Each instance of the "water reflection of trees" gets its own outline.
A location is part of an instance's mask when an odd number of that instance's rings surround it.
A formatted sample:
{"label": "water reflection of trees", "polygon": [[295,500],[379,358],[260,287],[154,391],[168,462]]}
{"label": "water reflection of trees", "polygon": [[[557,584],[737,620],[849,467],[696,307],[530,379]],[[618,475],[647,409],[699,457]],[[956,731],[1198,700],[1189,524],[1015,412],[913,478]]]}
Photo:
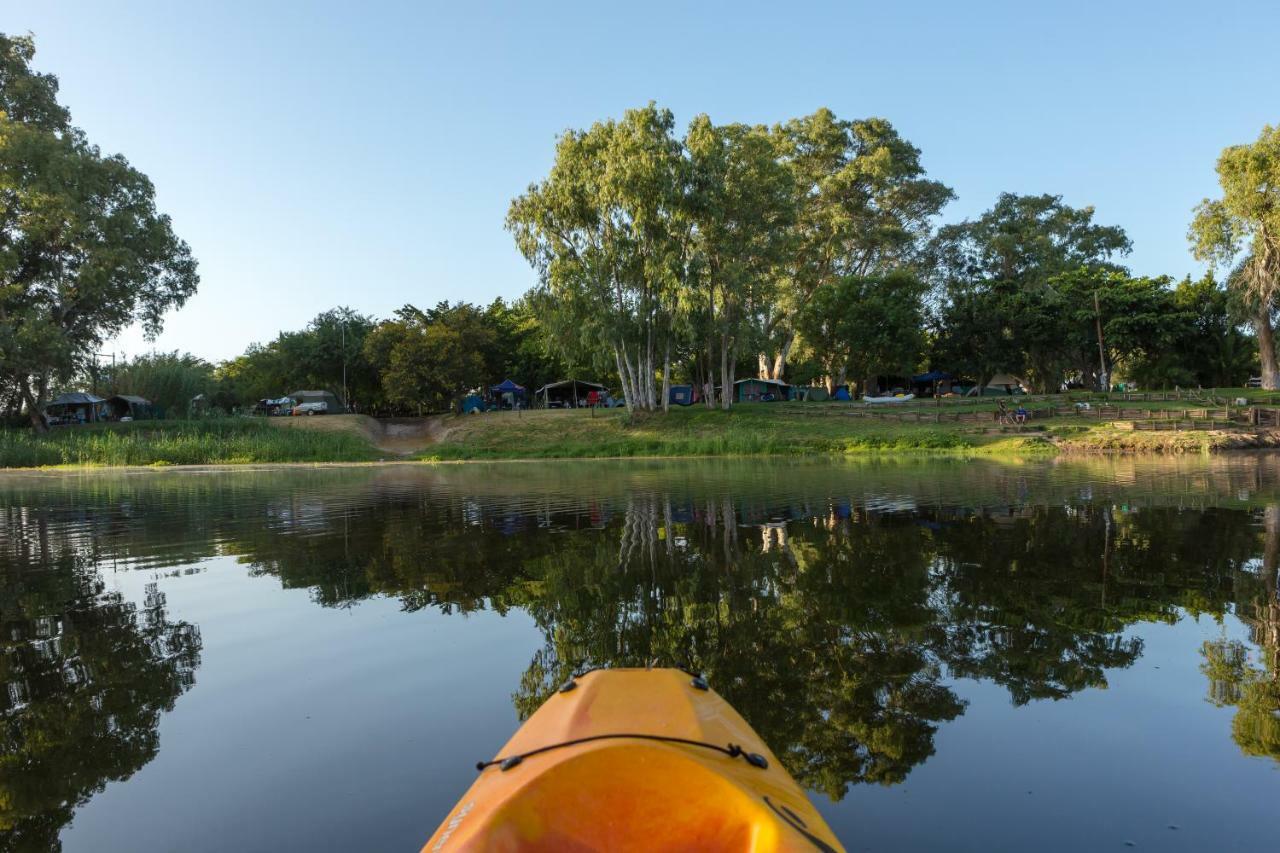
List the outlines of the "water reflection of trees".
{"label": "water reflection of trees", "polygon": [[1253,648],[1241,641],[1224,638],[1203,644],[1201,670],[1209,680],[1208,700],[1218,706],[1236,708],[1232,723],[1233,739],[1245,754],[1273,758],[1280,763],[1280,506],[1266,507],[1263,515],[1264,541],[1261,558],[1252,565],[1253,570],[1243,577],[1238,596],[1240,606],[1237,612],[1248,627]]}
{"label": "water reflection of trees", "polygon": [[[1107,683],[1108,672],[1134,664],[1143,651],[1134,624],[1233,612],[1255,625],[1253,646],[1269,651],[1258,663],[1228,647],[1206,649],[1206,667],[1223,702],[1237,706],[1236,739],[1247,753],[1277,754],[1275,565],[1280,557],[1280,522],[1280,510],[1263,510],[1254,496],[1276,489],[1271,465],[1211,471],[1092,487],[961,467],[935,486],[909,466],[848,481],[825,471],[699,483],[692,474],[672,483],[671,471],[626,470],[621,483],[605,476],[519,482],[452,468],[318,479],[301,486],[276,480],[201,480],[194,495],[123,487],[110,489],[95,513],[82,492],[67,497],[64,524],[92,540],[95,556],[152,564],[226,553],[290,588],[306,589],[321,606],[347,606],[373,595],[395,596],[407,610],[529,612],[543,636],[512,699],[522,714],[528,714],[578,666],[680,664],[704,670],[805,783],[838,798],[852,783],[897,783],[932,753],[936,728],[965,710],[945,679],[959,675],[1000,684],[1015,704],[1064,698]],[[980,497],[968,502],[927,498],[951,490]]]}
{"label": "water reflection of trees", "polygon": [[4,531],[26,560],[15,562],[12,550],[0,562],[0,748],[0,850],[57,850],[59,832],[71,819],[74,810],[108,782],[127,778],[156,756],[159,718],[193,682],[201,645],[197,627],[168,619],[163,593],[149,584],[144,602],[125,601],[118,592],[108,591],[93,561],[47,526],[48,519],[34,512],[18,520],[10,516]]}
{"label": "water reflection of trees", "polygon": [[[750,495],[682,498],[646,491],[603,506],[400,500],[331,520],[327,534],[310,533],[299,542],[275,535],[237,546],[261,572],[277,575],[288,586],[309,587],[319,602],[334,605],[372,594],[396,595],[408,609],[432,607],[448,612],[520,607],[531,614],[545,636],[512,698],[522,716],[532,712],[575,668],[598,665],[679,664],[705,671],[804,783],[839,798],[851,783],[897,783],[931,754],[936,726],[963,713],[963,704],[943,680],[946,675],[988,680],[1005,687],[1015,705],[1106,686],[1108,671],[1132,665],[1142,654],[1142,640],[1125,630],[1139,622],[1174,622],[1185,613],[1218,616],[1241,607],[1261,546],[1255,518],[1236,509],[1127,508],[1090,502],[975,510],[920,508],[902,497],[861,503],[797,499],[778,505]],[[1250,708],[1278,707],[1270,687],[1254,686]],[[1259,711],[1250,727],[1271,720]]]}

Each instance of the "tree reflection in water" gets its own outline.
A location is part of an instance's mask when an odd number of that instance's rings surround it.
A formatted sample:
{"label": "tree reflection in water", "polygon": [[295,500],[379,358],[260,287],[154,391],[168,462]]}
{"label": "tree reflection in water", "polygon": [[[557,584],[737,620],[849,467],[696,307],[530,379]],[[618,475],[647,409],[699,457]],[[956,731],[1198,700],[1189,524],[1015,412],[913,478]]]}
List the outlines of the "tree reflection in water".
{"label": "tree reflection in water", "polygon": [[177,697],[193,685],[201,644],[196,626],[167,619],[164,596],[152,583],[141,606],[107,590],[93,562],[68,540],[50,534],[45,517],[10,518],[4,530],[12,542],[26,543],[30,548],[17,566],[12,549],[0,561],[0,738],[0,850],[43,851],[60,849],[59,834],[76,809],[110,781],[126,779],[152,759],[159,748],[157,728],[161,712],[171,709]]}
{"label": "tree reflection in water", "polygon": [[1238,612],[1249,628],[1256,655],[1243,641],[1223,639],[1203,644],[1201,670],[1209,680],[1208,701],[1219,706],[1233,706],[1237,709],[1232,722],[1233,739],[1245,754],[1272,758],[1280,763],[1280,506],[1268,506],[1264,512],[1264,545],[1254,582],[1242,584],[1243,605]]}
{"label": "tree reflection in water", "polygon": [[157,717],[189,686],[201,646],[194,626],[169,620],[158,600],[139,610],[104,589],[96,564],[119,559],[131,565],[185,565],[214,554],[233,556],[286,587],[307,589],[318,606],[346,608],[370,596],[395,596],[405,610],[529,612],[542,635],[512,698],[525,717],[579,666],[660,664],[696,667],[740,710],[801,782],[838,800],[855,783],[897,784],[932,754],[938,727],[966,712],[953,680],[967,677],[1000,685],[1014,704],[1060,699],[1106,685],[1110,672],[1130,666],[1144,653],[1137,624],[1236,614],[1252,629],[1252,643],[1212,642],[1203,650],[1212,701],[1235,707],[1234,739],[1245,753],[1280,757],[1280,609],[1276,598],[1280,545],[1280,508],[1272,462],[1244,461],[1202,471],[1136,477],[1113,469],[1076,476],[1065,463],[1034,480],[976,464],[946,470],[910,466],[848,470],[737,465],[553,468],[541,479],[524,468],[509,479],[486,467],[169,478],[96,479],[8,493],[0,571],[4,747],[0,765],[0,821],[10,849],[49,847],[77,804],[111,780],[127,777],[155,754]]}

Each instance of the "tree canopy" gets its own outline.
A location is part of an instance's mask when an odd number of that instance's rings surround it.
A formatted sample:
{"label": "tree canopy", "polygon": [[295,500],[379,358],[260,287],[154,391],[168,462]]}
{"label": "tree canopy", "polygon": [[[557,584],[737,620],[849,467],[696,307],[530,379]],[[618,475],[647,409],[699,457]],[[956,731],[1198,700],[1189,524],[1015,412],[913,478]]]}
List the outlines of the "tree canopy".
{"label": "tree canopy", "polygon": [[1223,195],[1219,200],[1204,199],[1197,207],[1188,235],[1195,256],[1222,268],[1240,261],[1228,280],[1252,314],[1261,359],[1263,387],[1273,389],[1280,388],[1280,367],[1276,357],[1272,317],[1280,290],[1280,127],[1267,125],[1254,143],[1230,146],[1223,151],[1217,163],[1217,172]]}
{"label": "tree canopy", "polygon": [[187,245],[174,234],[168,217],[156,211],[152,182],[119,155],[103,155],[70,120],[70,113],[57,102],[57,78],[31,70],[34,47],[31,38],[0,35],[0,379],[17,390],[38,430],[45,428],[40,410],[52,382],[86,367],[104,341],[135,321],[151,336],[160,331],[166,311],[182,305],[197,289],[196,263]]}

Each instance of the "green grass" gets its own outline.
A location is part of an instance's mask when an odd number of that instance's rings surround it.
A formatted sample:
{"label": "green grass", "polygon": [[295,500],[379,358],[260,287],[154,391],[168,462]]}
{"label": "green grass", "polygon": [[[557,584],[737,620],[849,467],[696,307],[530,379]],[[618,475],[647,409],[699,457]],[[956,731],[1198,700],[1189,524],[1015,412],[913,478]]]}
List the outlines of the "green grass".
{"label": "green grass", "polygon": [[[1106,421],[1069,416],[1035,419],[1026,429],[998,428],[992,419],[913,423],[843,416],[841,411],[864,406],[846,403],[739,404],[730,413],[701,407],[675,408],[669,413],[629,418],[624,411],[564,411],[486,414],[451,417],[443,422],[445,437],[418,457],[431,460],[466,460],[683,456],[794,455],[882,453],[1031,456],[1063,452],[1190,453],[1273,445],[1276,439],[1202,430],[1171,433],[1117,431]],[[1115,401],[1126,409],[1201,409],[1206,404],[1188,401]],[[980,403],[943,402],[940,411],[994,412],[997,399],[988,398]],[[929,413],[936,410],[932,401],[897,405],[888,411]],[[1217,393],[1257,398],[1259,393],[1228,389]],[[1027,400],[1029,409],[1042,409],[1052,403],[1041,400]],[[1065,409],[1071,400],[1059,397],[1051,402]]]}
{"label": "green grass", "polygon": [[[840,412],[862,405],[845,403],[783,404],[739,404],[730,413],[697,406],[632,418],[624,411],[565,410],[452,416],[433,423],[432,435],[444,435],[416,457],[427,460],[471,460],[691,456],[916,455],[927,454],[1027,456],[1064,452],[1191,453],[1276,444],[1275,437],[1202,431],[1136,432],[1113,429],[1109,423],[1072,416],[1034,420],[1028,430],[997,430],[992,420],[909,423],[843,416]],[[59,428],[42,437],[26,429],[0,430],[0,467],[172,465],[371,461],[406,451],[373,447],[380,427],[363,416],[334,416],[325,418],[158,421]],[[1131,402],[1120,404],[1130,409],[1199,408],[1194,402]],[[941,411],[981,411],[995,409],[994,398],[978,404],[943,403]],[[932,402],[895,405],[893,412],[934,411]],[[1230,389],[1217,394],[1259,399],[1263,394]],[[1033,399],[1028,408],[1037,409],[1049,404]]]}
{"label": "green grass", "polygon": [[969,425],[902,424],[838,417],[814,417],[790,412],[772,404],[743,404],[726,413],[695,406],[631,419],[621,409],[606,412],[566,411],[508,413],[459,416],[448,421],[446,438],[421,455],[424,459],[445,460],[475,459],[850,454],[876,452],[908,452],[979,453],[1016,446],[1026,452],[1040,452],[1050,446],[1039,437],[1026,435],[988,436]]}
{"label": "green grass", "polygon": [[38,435],[29,429],[0,429],[0,467],[92,466],[238,464],[293,462],[347,462],[376,460],[382,455],[360,436],[350,433],[277,428],[263,420],[247,419],[185,421],[141,421],[132,423],[58,427],[46,435]]}

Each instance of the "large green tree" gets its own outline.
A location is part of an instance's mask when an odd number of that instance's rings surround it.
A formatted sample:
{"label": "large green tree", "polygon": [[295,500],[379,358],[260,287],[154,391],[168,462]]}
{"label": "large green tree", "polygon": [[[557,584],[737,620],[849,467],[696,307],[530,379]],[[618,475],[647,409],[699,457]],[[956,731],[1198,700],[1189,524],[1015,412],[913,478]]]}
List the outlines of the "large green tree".
{"label": "large green tree", "polygon": [[184,303],[197,287],[196,263],[187,245],[174,234],[168,217],[156,212],[152,182],[119,155],[105,156],[70,121],[69,111],[57,102],[58,79],[31,69],[35,48],[31,38],[0,35],[0,380],[18,390],[35,428],[44,430],[42,408],[53,379],[70,376],[87,365],[102,342],[136,321],[152,337],[160,330],[165,312]]}
{"label": "large green tree", "polygon": [[1036,347],[1056,347],[1055,330],[1044,325],[1058,299],[1051,282],[1056,276],[1082,269],[1122,272],[1112,259],[1129,251],[1130,243],[1122,228],[1095,223],[1093,207],[1073,208],[1054,195],[1023,196],[1005,192],[980,218],[942,227],[931,246],[932,267],[935,272],[936,338],[935,361],[941,366],[983,382],[997,372],[1039,370],[1035,378],[1042,388],[1056,389],[1063,376],[1055,375],[1057,360]]}
{"label": "large green tree", "polygon": [[547,178],[513,201],[506,220],[519,248],[539,274],[542,289],[556,300],[553,322],[560,333],[593,342],[611,353],[628,407],[652,410],[660,404],[655,385],[659,353],[668,354],[675,329],[688,233],[673,214],[683,203],[686,167],[671,112],[652,105],[627,111],[621,120],[598,122],[585,131],[568,131],[558,140],[555,161]]}
{"label": "large green tree", "polygon": [[693,121],[685,138],[691,174],[687,211],[693,234],[694,291],[685,297],[702,322],[706,344],[707,383],[714,386],[719,376],[721,408],[730,408],[738,358],[763,344],[761,319],[776,301],[776,274],[792,248],[789,228],[794,218],[794,188],[790,172],[778,161],[771,136],[765,128],[736,124],[716,126],[704,115]]}
{"label": "large green tree", "polygon": [[364,357],[378,370],[385,400],[398,410],[417,413],[448,410],[455,398],[470,389],[483,385],[501,370],[495,329],[481,309],[467,303],[443,303],[425,311],[409,305],[397,311],[397,319],[383,322],[367,336],[364,346]]}
{"label": "large green tree", "polygon": [[877,375],[882,373],[899,375],[911,372],[919,359],[923,346],[922,298],[927,288],[920,279],[907,272],[899,271],[880,276],[848,276],[816,293],[797,318],[797,328],[803,341],[826,370],[828,389],[832,391],[850,376],[862,382],[863,393],[874,393]]}
{"label": "large green tree", "polygon": [[779,270],[778,296],[765,317],[766,345],[760,356],[760,376],[782,379],[796,336],[795,320],[815,294],[848,276],[865,276],[898,268],[915,261],[927,241],[933,219],[955,195],[948,186],[927,178],[918,149],[900,135],[887,119],[879,118],[845,121],[824,108],[809,116],[790,121],[774,129],[779,155],[792,172],[797,213],[793,229],[794,249],[788,263]]}
{"label": "large green tree", "polygon": [[1141,387],[1196,386],[1208,387],[1241,386],[1257,364],[1256,338],[1242,331],[1239,302],[1235,294],[1209,273],[1196,281],[1188,276],[1176,285],[1171,294],[1173,313],[1166,317],[1170,338],[1167,345],[1141,354],[1124,365],[1124,375],[1135,380]]}
{"label": "large green tree", "polygon": [[1280,364],[1277,360],[1273,318],[1280,289],[1280,127],[1267,125],[1254,143],[1227,147],[1219,157],[1216,169],[1223,196],[1217,200],[1204,199],[1197,207],[1188,235],[1195,256],[1212,264],[1228,266],[1242,258],[1229,282],[1249,309],[1258,341],[1263,388],[1280,389]]}

